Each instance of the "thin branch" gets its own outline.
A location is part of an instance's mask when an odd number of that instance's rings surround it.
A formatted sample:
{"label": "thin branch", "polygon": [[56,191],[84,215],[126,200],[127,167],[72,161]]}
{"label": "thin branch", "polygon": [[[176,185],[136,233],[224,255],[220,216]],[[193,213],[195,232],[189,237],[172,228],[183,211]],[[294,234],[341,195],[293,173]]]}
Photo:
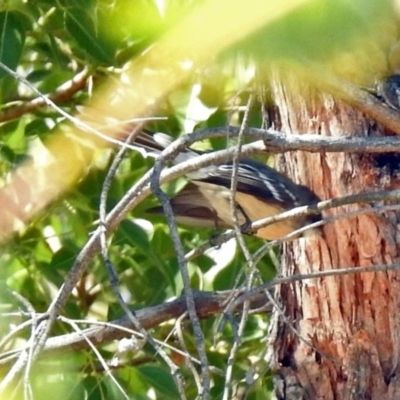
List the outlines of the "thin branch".
{"label": "thin branch", "polygon": [[[170,368],[172,374],[175,378],[178,389],[182,399],[185,399],[185,392],[182,385],[183,379],[178,367],[153,338],[141,325],[133,312],[129,308],[119,290],[119,280],[117,272],[108,255],[108,251],[106,239],[107,230],[106,229],[106,207],[108,192],[113,178],[121,162],[122,162],[126,147],[121,147],[114,159],[112,164],[108,172],[102,188],[100,199],[100,205],[99,210],[101,227],[103,227],[100,238],[101,246],[101,254],[107,269],[113,291],[121,307],[135,328],[136,329],[141,332],[148,342],[153,346],[156,351]],[[127,139],[129,144],[139,133],[142,128],[139,124],[133,130]]]}
{"label": "thin branch", "polygon": [[383,213],[389,211],[398,211],[400,208],[400,204],[393,204],[395,205],[379,206],[373,206],[372,208],[368,208],[360,209],[348,212],[341,213],[337,215],[328,217],[322,220],[309,225],[291,233],[284,238],[265,243],[263,246],[258,249],[254,257],[257,263],[273,248],[278,245],[283,241],[287,241],[292,239],[293,237],[297,237],[300,233],[304,232],[308,229],[312,229],[317,228],[321,226],[344,218],[349,218],[360,215],[365,214],[374,214]]}
{"label": "thin branch", "polygon": [[[99,241],[100,230],[98,228],[78,256],[68,276],[67,281],[49,308],[50,321],[54,321],[59,312],[64,305],[73,289],[85,270],[90,260],[100,250]],[[113,210],[109,213],[106,224],[108,233],[112,232],[129,211],[150,194],[150,182],[151,172],[149,172],[128,192]],[[374,151],[379,152],[400,149],[399,141],[395,141],[391,138],[376,139],[370,138],[360,142],[359,138],[342,138],[339,142],[335,140],[327,141],[324,137],[327,151],[343,151],[344,146],[350,151]],[[164,183],[184,174],[204,166],[230,160],[234,152],[233,148],[201,156],[186,163],[181,164],[165,171],[161,174],[160,183]],[[225,135],[228,130],[233,136],[236,129],[228,127],[217,132],[202,132],[184,136],[177,140],[162,153],[166,162],[175,157],[178,152],[195,141],[205,137]],[[265,151],[265,143],[257,142],[243,146],[242,155],[246,156]],[[251,137],[271,137],[271,132],[251,129],[245,134]],[[321,150],[321,138],[314,136],[313,143],[305,143],[310,151]],[[305,138],[298,137],[300,141]],[[49,323],[45,329],[49,329]],[[314,139],[318,139],[316,143]]]}
{"label": "thin branch", "polygon": [[[246,110],[238,134],[238,142],[234,149],[235,149],[232,161],[233,166],[231,184],[231,195],[230,202],[231,214],[234,226],[235,235],[241,249],[249,266],[249,270],[247,274],[246,285],[246,289],[249,289],[253,285],[254,274],[256,270],[252,257],[252,256],[246,246],[238,219],[238,209],[235,198],[237,189],[239,164],[240,157],[244,139],[244,130],[247,125],[249,112],[253,99],[253,95],[250,94],[247,104]],[[232,328],[234,332],[234,340],[228,356],[224,385],[223,400],[227,400],[231,397],[232,379],[233,370],[235,358],[238,351],[243,333],[248,317],[250,305],[248,301],[244,301],[238,328],[236,328],[235,323],[232,323]]]}
{"label": "thin branch", "polygon": [[[270,129],[263,129],[247,127],[243,129],[243,135],[248,139],[253,141],[257,140],[261,140],[266,143],[253,143],[255,152],[261,152],[282,153],[290,151],[325,152],[366,153],[387,153],[400,151],[400,140],[397,136],[377,137],[360,137],[348,136],[344,131],[343,136],[337,137],[325,137],[315,134],[303,133],[290,135]],[[223,137],[226,135],[237,137],[240,131],[240,127],[232,126],[218,127],[196,131],[190,134],[191,139],[189,143],[191,144],[197,141],[213,138]],[[241,158],[252,154],[242,152]]]}
{"label": "thin branch", "polygon": [[[182,330],[182,321],[187,318],[187,313],[180,315],[180,317],[176,319],[174,328],[181,348],[184,353],[189,354],[184,338]],[[201,393],[202,389],[202,382],[200,377],[194,365],[193,361],[191,357],[185,357],[185,365],[191,372],[197,387],[198,393]]]}
{"label": "thin branch", "polygon": [[[82,331],[86,338],[83,338],[82,334],[74,333],[53,337],[48,339],[43,350],[42,355],[47,353],[53,355],[57,352],[86,349],[87,348],[86,339],[90,340],[93,344],[98,345],[107,343],[114,340],[118,340],[124,337],[132,335],[131,331],[134,327],[130,319],[126,315],[104,326],[94,328],[90,328]],[[135,311],[135,314],[140,323],[145,329],[149,329],[169,320],[178,318],[182,315],[187,312],[187,307],[185,295],[182,295],[175,300]],[[232,291],[214,292],[202,292],[194,291],[194,297],[196,310],[199,318],[205,318],[220,312],[226,307],[227,300],[233,296]],[[28,346],[26,344],[23,349],[4,352],[0,354],[0,365],[9,364],[21,351],[25,351]],[[257,295],[251,302],[253,308],[258,308],[264,306],[267,300],[264,294]],[[243,292],[239,290],[233,291],[235,297]],[[85,323],[91,324],[90,320]]]}
{"label": "thin branch", "polygon": [[4,393],[9,386],[13,383],[16,388],[15,381],[19,376],[23,368],[25,368],[23,379],[24,387],[24,393],[26,398],[32,398],[31,388],[29,382],[29,376],[34,356],[33,355],[35,347],[35,333],[37,326],[37,315],[35,310],[31,303],[16,291],[10,290],[7,286],[3,285],[7,291],[9,293],[19,301],[28,311],[31,317],[31,334],[28,343],[28,348],[21,352],[17,361],[0,383],[0,393]]}
{"label": "thin branch", "polygon": [[[138,351],[142,348],[142,344],[138,340],[142,340],[144,346],[145,340],[145,336],[133,329],[114,324],[110,322],[87,320],[78,320],[74,319],[73,322],[78,324],[89,325],[104,328],[108,327],[125,333],[124,338],[128,336],[131,341],[138,343],[136,345],[134,344],[132,349],[127,350],[129,351]],[[164,341],[154,339],[160,347],[166,348],[173,352],[178,354],[196,364],[200,366],[200,361],[192,356],[187,352],[183,351],[176,347],[169,344]],[[71,319],[61,316],[58,319],[61,321],[70,323]],[[224,371],[218,369],[214,367],[213,372],[218,374],[222,376]],[[154,360],[154,354],[150,359]],[[182,314],[181,316],[178,318],[182,318]]]}
{"label": "thin branch", "polygon": [[126,392],[122,387],[118,381],[113,375],[111,371],[106,362],[96,347],[89,338],[87,338],[77,324],[70,320],[68,322],[78,334],[82,335],[82,336],[86,342],[89,347],[97,357],[103,368],[106,373],[106,374],[114,384],[125,399],[129,400],[130,398]]}
{"label": "thin branch", "polygon": [[[249,291],[241,290],[218,292],[194,292],[196,307],[199,318],[205,318],[222,312],[226,307],[226,302],[234,295],[235,301],[230,304],[228,313],[240,312],[244,301],[250,301],[252,309],[262,307],[267,301],[266,292],[278,285],[289,284],[304,280],[363,273],[370,273],[385,272],[400,269],[400,262],[392,264],[381,264],[364,267],[353,267],[328,270],[277,278],[263,285],[253,288]],[[125,316],[106,325],[106,327],[85,329],[80,333],[72,333],[55,337],[48,339],[43,352],[53,355],[58,351],[62,352],[87,348],[86,340],[90,340],[94,345],[105,344],[111,341],[120,339],[129,334],[120,328],[132,329],[132,322]],[[187,309],[184,295],[175,300],[136,311],[136,315],[142,325],[147,329],[154,327],[164,322],[182,315]],[[22,350],[14,350],[0,354],[0,365],[8,365]],[[117,328],[111,325],[119,325]],[[84,339],[81,334],[86,335]]]}
{"label": "thin branch", "polygon": [[[130,147],[130,146],[121,141],[110,136],[104,133],[90,125],[81,119],[71,115],[60,107],[51,99],[51,95],[45,95],[39,91],[36,87],[25,78],[21,75],[16,72],[0,61],[0,68],[4,70],[13,77],[17,80],[25,85],[30,89],[36,94],[38,95],[38,101],[42,101],[46,105],[52,107],[56,111],[68,121],[72,123],[76,128],[80,129],[85,132],[92,134],[98,137],[106,142],[121,146],[125,146]],[[142,118],[138,118],[136,122],[139,123],[145,119]],[[133,146],[132,149],[138,151],[137,147]]]}
{"label": "thin branch", "polygon": [[354,267],[334,269],[314,272],[307,274],[298,274],[286,277],[277,278],[268,283],[260,286],[242,294],[236,298],[235,302],[232,303],[232,310],[239,306],[246,299],[251,300],[255,294],[262,293],[278,285],[289,284],[310,279],[322,278],[340,276],[356,274],[367,273],[387,272],[390,271],[400,269],[400,263],[393,263],[391,264],[380,264],[364,267]]}
{"label": "thin branch", "polygon": [[[202,384],[200,387],[199,395],[202,400],[206,400],[210,398],[210,375],[209,364],[206,351],[204,335],[200,325],[199,319],[196,311],[194,297],[184,251],[176,223],[173,211],[169,200],[165,193],[160,189],[160,177],[168,158],[163,153],[156,159],[151,178],[151,188],[153,192],[161,202],[167,221],[171,237],[177,257],[179,267],[182,278],[188,314],[191,322],[197,350],[201,364],[202,378]],[[176,373],[180,370],[176,367],[173,375],[177,382],[178,387],[183,387],[177,378]],[[186,398],[183,390],[179,390],[182,399]]]}
{"label": "thin branch", "polygon": [[[54,103],[69,101],[73,96],[76,93],[86,87],[88,79],[90,75],[88,68],[85,68],[79,72],[70,80],[59,86],[53,93],[46,95],[48,99]],[[37,97],[21,105],[8,109],[0,114],[0,123],[19,118],[26,113],[32,112],[42,107],[48,105],[43,97]]]}
{"label": "thin branch", "polygon": [[[261,228],[277,222],[292,218],[309,214],[314,214],[329,209],[352,204],[374,203],[380,201],[400,201],[400,190],[395,190],[391,191],[383,191],[357,194],[345,196],[329,200],[319,202],[318,204],[311,206],[301,206],[285,212],[252,223],[245,227],[245,232],[250,233],[256,231]],[[368,213],[381,212],[375,207],[356,211],[349,213],[344,213],[335,217],[325,218],[321,221],[308,225],[290,233],[284,237],[267,243],[268,248],[273,247],[285,241],[289,241],[295,239],[302,233],[310,229],[318,227],[335,220],[363,213]],[[206,242],[187,253],[185,258],[189,261],[205,253],[208,249],[219,246],[235,237],[235,233],[232,229],[217,236],[212,237]],[[399,206],[388,206],[384,211],[398,207]]]}
{"label": "thin branch", "polygon": [[[91,259],[97,254],[100,249],[99,242],[100,229],[98,228],[81,251],[70,271],[67,280],[49,309],[54,318],[58,315],[59,311],[64,305],[73,289],[81,277]],[[151,171],[149,171],[131,188],[112,211],[108,215],[106,225],[108,234],[112,232],[126,215],[130,211],[148,196],[151,192],[150,187]],[[208,165],[227,161],[233,158],[234,149],[227,149],[202,155],[193,159],[165,170],[161,173],[160,184],[166,183],[187,173]],[[275,222],[291,215],[299,215],[303,212],[320,210],[336,206],[364,200],[368,202],[371,201],[399,199],[399,194],[385,191],[373,194],[356,195],[353,199],[347,198],[349,203],[341,202],[337,199],[333,201],[332,205],[322,202],[327,206],[322,206],[310,208],[304,207],[273,217]],[[192,134],[183,136],[171,144],[162,154],[165,158],[165,162],[173,158],[183,149],[198,139],[199,135]],[[261,151],[260,141],[243,146],[242,151],[242,156],[247,156]],[[253,228],[260,227],[256,224],[252,224]],[[202,138],[207,136],[202,132]],[[262,142],[261,146],[265,148]],[[220,131],[217,135],[221,135]]]}

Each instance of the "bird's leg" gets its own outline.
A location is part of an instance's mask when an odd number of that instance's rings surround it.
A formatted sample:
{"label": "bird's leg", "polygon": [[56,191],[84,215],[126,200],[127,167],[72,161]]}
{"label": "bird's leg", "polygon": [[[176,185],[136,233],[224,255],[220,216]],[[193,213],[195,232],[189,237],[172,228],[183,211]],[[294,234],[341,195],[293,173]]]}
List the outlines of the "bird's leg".
{"label": "bird's leg", "polygon": [[252,221],[242,207],[236,202],[235,201],[235,205],[239,213],[244,217],[245,221],[244,223],[240,225],[240,231],[246,234],[252,234],[249,232],[252,222]]}

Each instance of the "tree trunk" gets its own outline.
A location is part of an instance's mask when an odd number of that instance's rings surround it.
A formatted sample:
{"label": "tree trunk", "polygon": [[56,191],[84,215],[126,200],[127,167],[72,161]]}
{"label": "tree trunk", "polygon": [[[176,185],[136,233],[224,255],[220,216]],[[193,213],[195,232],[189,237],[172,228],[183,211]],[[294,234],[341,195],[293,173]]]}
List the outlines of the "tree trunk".
{"label": "tree trunk", "polygon": [[[332,277],[312,279],[278,287],[276,295],[284,310],[284,317],[276,311],[272,318],[269,348],[269,362],[276,375],[276,395],[278,399],[400,399],[400,273],[396,271],[361,273]],[[341,268],[388,264],[398,261],[399,249],[397,238],[397,212],[389,211],[383,214],[369,213],[346,217],[325,226],[321,237],[300,239],[293,243],[285,244],[280,272],[284,276]],[[398,187],[399,159],[396,155],[383,155],[297,152],[280,156],[280,167],[298,182],[308,185],[323,199]],[[280,112],[281,131],[289,133],[316,133],[328,136],[367,136],[384,134],[384,128],[349,106],[333,99],[329,95],[314,93],[302,83],[282,82],[279,77],[272,83],[272,94]],[[371,205],[355,205],[328,210],[323,216],[341,215],[345,212],[371,208]],[[289,320],[297,333],[288,325]]]}

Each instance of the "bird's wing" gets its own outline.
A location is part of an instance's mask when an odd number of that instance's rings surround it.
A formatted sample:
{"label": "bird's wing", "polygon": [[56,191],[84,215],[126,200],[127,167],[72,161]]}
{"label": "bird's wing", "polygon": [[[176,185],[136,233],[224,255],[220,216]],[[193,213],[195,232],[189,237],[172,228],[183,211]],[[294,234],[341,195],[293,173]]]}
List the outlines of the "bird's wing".
{"label": "bird's wing", "polygon": [[[289,209],[293,206],[311,204],[319,201],[319,198],[310,190],[306,187],[296,184],[288,178],[275,170],[261,163],[251,160],[241,160],[238,165],[237,182],[237,191],[256,196],[273,204],[280,206],[285,209]],[[206,182],[230,188],[231,184],[233,168],[233,163],[226,163],[204,168],[196,172],[196,176],[188,176],[197,181]]]}

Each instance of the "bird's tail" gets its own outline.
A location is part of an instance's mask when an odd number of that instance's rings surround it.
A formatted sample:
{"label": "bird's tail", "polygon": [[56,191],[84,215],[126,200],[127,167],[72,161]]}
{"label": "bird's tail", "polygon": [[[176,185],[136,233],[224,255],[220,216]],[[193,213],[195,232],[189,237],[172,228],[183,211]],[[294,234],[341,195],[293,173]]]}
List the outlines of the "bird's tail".
{"label": "bird's tail", "polygon": [[[165,150],[168,146],[174,142],[174,138],[164,133],[159,132],[151,133],[147,130],[143,130],[135,139],[133,145],[139,146],[140,148],[145,150],[145,154],[150,157],[157,158],[163,150]],[[183,149],[176,157],[173,164],[178,164],[199,155],[193,150],[188,149]]]}
{"label": "bird's tail", "polygon": [[138,146],[146,151],[146,155],[150,156],[154,158],[158,157],[160,153],[172,143],[174,139],[170,136],[166,134],[158,132],[159,133],[151,133],[146,130],[142,130],[137,136],[133,144],[134,145]]}

